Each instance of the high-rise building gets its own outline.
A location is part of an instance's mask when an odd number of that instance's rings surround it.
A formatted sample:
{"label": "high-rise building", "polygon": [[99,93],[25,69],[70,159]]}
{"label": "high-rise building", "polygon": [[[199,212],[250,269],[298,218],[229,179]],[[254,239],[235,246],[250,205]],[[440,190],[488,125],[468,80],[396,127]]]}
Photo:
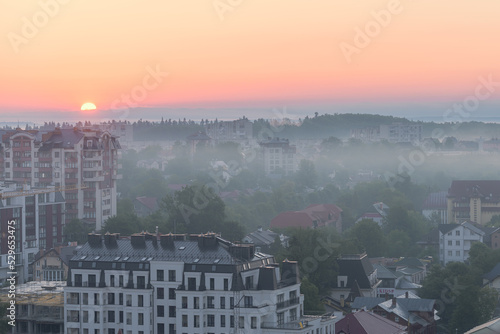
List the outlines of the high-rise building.
{"label": "high-rise building", "polygon": [[262,149],[262,153],[264,165],[264,170],[266,175],[279,175],[277,174],[288,175],[292,174],[297,171],[296,154],[296,146],[290,145],[288,139],[278,138],[270,138],[259,143]]}
{"label": "high-rise building", "polygon": [[3,180],[15,182],[19,185],[30,185],[34,187],[71,187],[76,189],[63,191],[63,196],[66,202],[65,223],[77,218],[95,226],[95,230],[100,230],[103,222],[109,217],[116,214],[116,180],[122,177],[117,172],[121,167],[118,163],[120,145],[116,137],[105,131],[80,130],[76,128],[70,129],[63,129],[57,128],[53,131],[45,132],[33,130],[24,131],[19,129],[14,131],[8,132],[2,136],[2,149],[0,153],[3,170]]}
{"label": "high-rise building", "polygon": [[101,235],[89,235],[89,241],[77,253],[70,262],[70,270],[65,295],[65,334],[86,333],[160,334],[171,333],[333,333],[336,318],[329,316],[305,316],[303,306],[304,296],[300,294],[298,263],[284,260],[281,271],[273,256],[254,251],[254,246],[233,244],[213,234],[201,235],[167,235],[137,234],[128,239],[108,234],[103,239]]}

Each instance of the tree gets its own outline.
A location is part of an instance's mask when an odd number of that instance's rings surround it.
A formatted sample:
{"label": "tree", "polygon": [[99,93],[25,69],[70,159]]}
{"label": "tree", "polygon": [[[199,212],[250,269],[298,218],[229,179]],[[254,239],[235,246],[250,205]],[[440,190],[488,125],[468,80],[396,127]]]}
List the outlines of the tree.
{"label": "tree", "polygon": [[319,291],[317,287],[312,283],[306,278],[302,279],[300,290],[301,294],[304,294],[304,311],[310,314],[313,313],[323,313],[325,309],[324,306],[319,297]]}
{"label": "tree", "polygon": [[350,235],[358,240],[360,244],[365,250],[369,257],[378,257],[383,255],[386,243],[384,235],[379,225],[374,221],[364,219],[354,225],[349,232]]}
{"label": "tree", "polygon": [[314,164],[312,161],[304,159],[300,161],[299,168],[296,174],[296,178],[297,182],[300,186],[305,187],[313,188],[316,184],[317,179],[317,175]]}
{"label": "tree", "polygon": [[8,309],[9,305],[8,303],[0,303],[0,333],[9,333],[12,327],[8,324],[9,320],[9,318],[7,318],[8,312],[7,307]]}
{"label": "tree", "polygon": [[75,241],[79,244],[84,244],[87,240],[88,233],[91,233],[91,228],[79,219],[73,219],[64,226],[63,237],[65,242],[71,242]]}

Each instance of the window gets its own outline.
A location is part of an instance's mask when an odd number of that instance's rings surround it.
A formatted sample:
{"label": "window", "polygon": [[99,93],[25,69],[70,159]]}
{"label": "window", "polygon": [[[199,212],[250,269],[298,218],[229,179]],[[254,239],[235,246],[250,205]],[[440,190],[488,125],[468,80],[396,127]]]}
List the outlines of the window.
{"label": "window", "polygon": [[169,277],[169,281],[171,282],[176,281],[176,271],[174,270],[169,270],[168,273]]}
{"label": "window", "polygon": [[459,249],[457,252],[456,250],[456,256],[460,256],[461,251],[460,253]]}
{"label": "window", "polygon": [[230,309],[234,309],[234,297],[230,297]]}
{"label": "window", "polygon": [[220,307],[221,309],[225,309],[225,297],[220,297]]}
{"label": "window", "polygon": [[277,314],[278,325],[283,325],[284,323],[284,312],[281,312]]}
{"label": "window", "polygon": [[198,315],[194,315],[194,327],[196,328],[200,327],[199,317]]}
{"label": "window", "polygon": [[188,290],[191,291],[195,291],[196,289],[196,278],[188,278]]}
{"label": "window", "polygon": [[399,317],[397,316],[395,316],[394,320],[395,322],[399,322]]}
{"label": "window", "polygon": [[215,316],[213,315],[207,315],[207,326],[210,327],[215,327]]}
{"label": "window", "polygon": [[193,300],[193,304],[194,304],[193,308],[195,309],[199,309],[199,297],[194,297]]}
{"label": "window", "polygon": [[91,287],[96,287],[96,275],[88,275],[88,286]]}
{"label": "window", "polygon": [[233,328],[234,328],[234,317],[232,314],[230,317],[230,327]]}
{"label": "window", "polygon": [[113,311],[108,311],[108,322],[113,323],[115,322],[115,312]]}
{"label": "window", "polygon": [[164,334],[165,332],[165,325],[161,323],[158,323],[157,326],[157,333],[160,334]]}
{"label": "window", "polygon": [[187,302],[187,298],[188,297],[184,296],[182,298],[182,308],[185,308],[183,309],[187,308],[188,300]]}
{"label": "window", "polygon": [[144,325],[144,315],[143,313],[139,313],[138,316],[138,324],[140,325]]}
{"label": "window", "polygon": [[456,240],[456,246],[460,246],[460,240]]}
{"label": "window", "polygon": [[212,310],[215,306],[214,305],[214,297],[212,296],[208,296],[207,299],[207,308],[212,308]]}
{"label": "window", "polygon": [[290,321],[293,321],[297,319],[297,309],[295,308],[291,309],[290,310]]}
{"label": "window", "polygon": [[248,289],[249,290],[253,288],[253,276],[248,276],[247,278],[246,276],[245,283],[246,289]]}
{"label": "window", "polygon": [[253,297],[251,296],[245,296],[244,299],[244,307],[247,308],[252,307],[253,305]]}
{"label": "window", "polygon": [[226,325],[225,319],[225,315],[221,315],[220,318],[220,325],[221,327],[225,327]]}
{"label": "window", "polygon": [[170,300],[174,300],[176,299],[175,288],[169,288],[169,298]]}
{"label": "window", "polygon": [[225,283],[223,283],[224,285],[224,291],[228,291],[228,280],[226,277],[223,282]]}
{"label": "window", "polygon": [[460,230],[456,230],[455,234],[456,236],[460,236]]}
{"label": "window", "polygon": [[164,299],[164,288],[157,288],[157,299]]}
{"label": "window", "polygon": [[188,327],[188,316],[186,315],[182,315],[182,327]]}
{"label": "window", "polygon": [[174,306],[169,306],[169,317],[174,317],[175,319],[176,315],[176,307]]}
{"label": "window", "polygon": [[448,251],[448,256],[452,256],[452,251],[450,251],[452,250]]}
{"label": "window", "polygon": [[112,275],[110,277],[110,286],[113,287],[115,286],[115,277],[116,276]]}
{"label": "window", "polygon": [[164,317],[164,306],[162,305],[158,305],[157,308],[157,316],[160,317]]}
{"label": "window", "polygon": [[237,327],[241,328],[244,328],[244,316],[240,316],[239,319],[239,326]]}
{"label": "window", "polygon": [[119,278],[119,287],[123,287],[123,275],[120,275]]}
{"label": "window", "polygon": [[164,281],[164,271],[162,270],[157,270],[157,281]]}
{"label": "window", "polygon": [[94,314],[94,323],[100,323],[100,313],[99,311],[95,311]]}
{"label": "window", "polygon": [[143,307],[144,305],[144,296],[142,295],[138,295],[138,305],[139,307]]}
{"label": "window", "polygon": [[[251,317],[251,327],[252,329],[256,329],[257,327],[257,318],[255,317]],[[294,318],[293,320],[295,320]]]}
{"label": "window", "polygon": [[210,278],[210,290],[215,290],[215,280],[214,278]]}
{"label": "window", "polygon": [[140,289],[145,289],[145,276],[138,276],[137,279],[137,288]]}
{"label": "window", "polygon": [[448,246],[452,246],[452,240],[448,240]]}
{"label": "window", "polygon": [[113,293],[108,293],[108,304],[110,305],[114,305],[115,303],[115,294]]}

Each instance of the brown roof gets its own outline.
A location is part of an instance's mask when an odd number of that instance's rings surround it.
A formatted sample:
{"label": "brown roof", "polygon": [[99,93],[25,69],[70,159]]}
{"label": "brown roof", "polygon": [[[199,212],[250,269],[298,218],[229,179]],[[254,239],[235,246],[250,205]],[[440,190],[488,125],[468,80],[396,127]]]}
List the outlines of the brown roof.
{"label": "brown roof", "polygon": [[300,211],[291,211],[280,213],[279,215],[272,219],[270,226],[275,228],[298,227],[306,228],[313,227],[318,227],[327,225],[338,220],[342,211],[340,208],[333,204],[324,204],[314,205],[315,204],[309,206],[305,209]]}
{"label": "brown roof", "polygon": [[500,197],[500,180],[457,180],[452,182],[452,184],[448,191],[448,197],[453,197],[457,198],[462,197],[470,197],[477,196],[481,197],[498,198]]}

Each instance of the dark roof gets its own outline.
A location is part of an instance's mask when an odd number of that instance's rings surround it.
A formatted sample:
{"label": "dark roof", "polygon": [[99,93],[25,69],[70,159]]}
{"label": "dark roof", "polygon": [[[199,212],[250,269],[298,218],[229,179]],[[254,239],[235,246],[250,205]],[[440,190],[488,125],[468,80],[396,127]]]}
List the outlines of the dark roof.
{"label": "dark roof", "polygon": [[157,198],[153,197],[147,197],[144,196],[140,197],[136,197],[136,200],[140,203],[145,206],[149,209],[154,211],[158,209],[158,203]]}
{"label": "dark roof", "polygon": [[454,180],[452,184],[448,191],[448,197],[464,197],[469,198],[474,196],[494,198],[500,198],[500,180]]}
{"label": "dark roof", "polygon": [[70,129],[59,129],[52,132],[50,137],[44,141],[42,147],[39,149],[43,151],[45,150],[49,150],[53,148],[73,148],[75,144],[77,144],[84,137],[84,133],[78,130]]}
{"label": "dark roof", "polygon": [[366,308],[366,310],[370,310],[379,304],[385,301],[385,298],[381,297],[357,297],[354,301],[350,306],[353,309],[361,309]]}
{"label": "dark roof", "polygon": [[491,282],[492,281],[496,279],[496,278],[500,276],[500,263],[498,263],[492,270],[484,275],[483,276],[484,279],[486,279]]}
{"label": "dark roof", "polygon": [[424,201],[422,208],[425,210],[447,209],[447,197],[448,193],[445,191],[440,191],[442,192],[437,192],[429,194],[427,198]]}
{"label": "dark roof", "polygon": [[451,231],[460,225],[458,224],[439,224],[438,228],[439,230],[442,234],[445,234]]}
{"label": "dark roof", "polygon": [[274,243],[275,239],[278,234],[270,230],[265,230],[261,229],[263,230],[258,230],[251,233],[246,236],[245,238],[251,239],[253,244],[260,246],[268,246]]}
{"label": "dark roof", "polygon": [[350,333],[365,334],[401,334],[406,333],[406,326],[400,325],[379,315],[370,312],[360,311],[359,312],[348,314],[336,323],[335,326],[336,331],[343,330]]}
{"label": "dark roof", "polygon": [[68,246],[66,247],[62,247],[60,250],[60,257],[63,262],[67,265],[69,265],[69,262],[74,255],[74,251],[80,246]]}
{"label": "dark roof", "polygon": [[373,264],[373,266],[377,271],[377,278],[380,279],[396,279],[397,277],[392,271],[383,266],[379,264]]}
{"label": "dark roof", "polygon": [[420,267],[425,267],[425,264],[417,258],[415,257],[406,257],[394,263],[394,265],[399,266]]}
{"label": "dark roof", "polygon": [[361,289],[371,289],[371,284],[369,280],[369,275],[375,270],[367,257],[366,253],[358,255],[345,255],[338,259],[337,260],[339,267],[339,271],[338,275],[348,277],[346,285],[346,288],[352,288],[354,283],[357,282],[357,283]]}

